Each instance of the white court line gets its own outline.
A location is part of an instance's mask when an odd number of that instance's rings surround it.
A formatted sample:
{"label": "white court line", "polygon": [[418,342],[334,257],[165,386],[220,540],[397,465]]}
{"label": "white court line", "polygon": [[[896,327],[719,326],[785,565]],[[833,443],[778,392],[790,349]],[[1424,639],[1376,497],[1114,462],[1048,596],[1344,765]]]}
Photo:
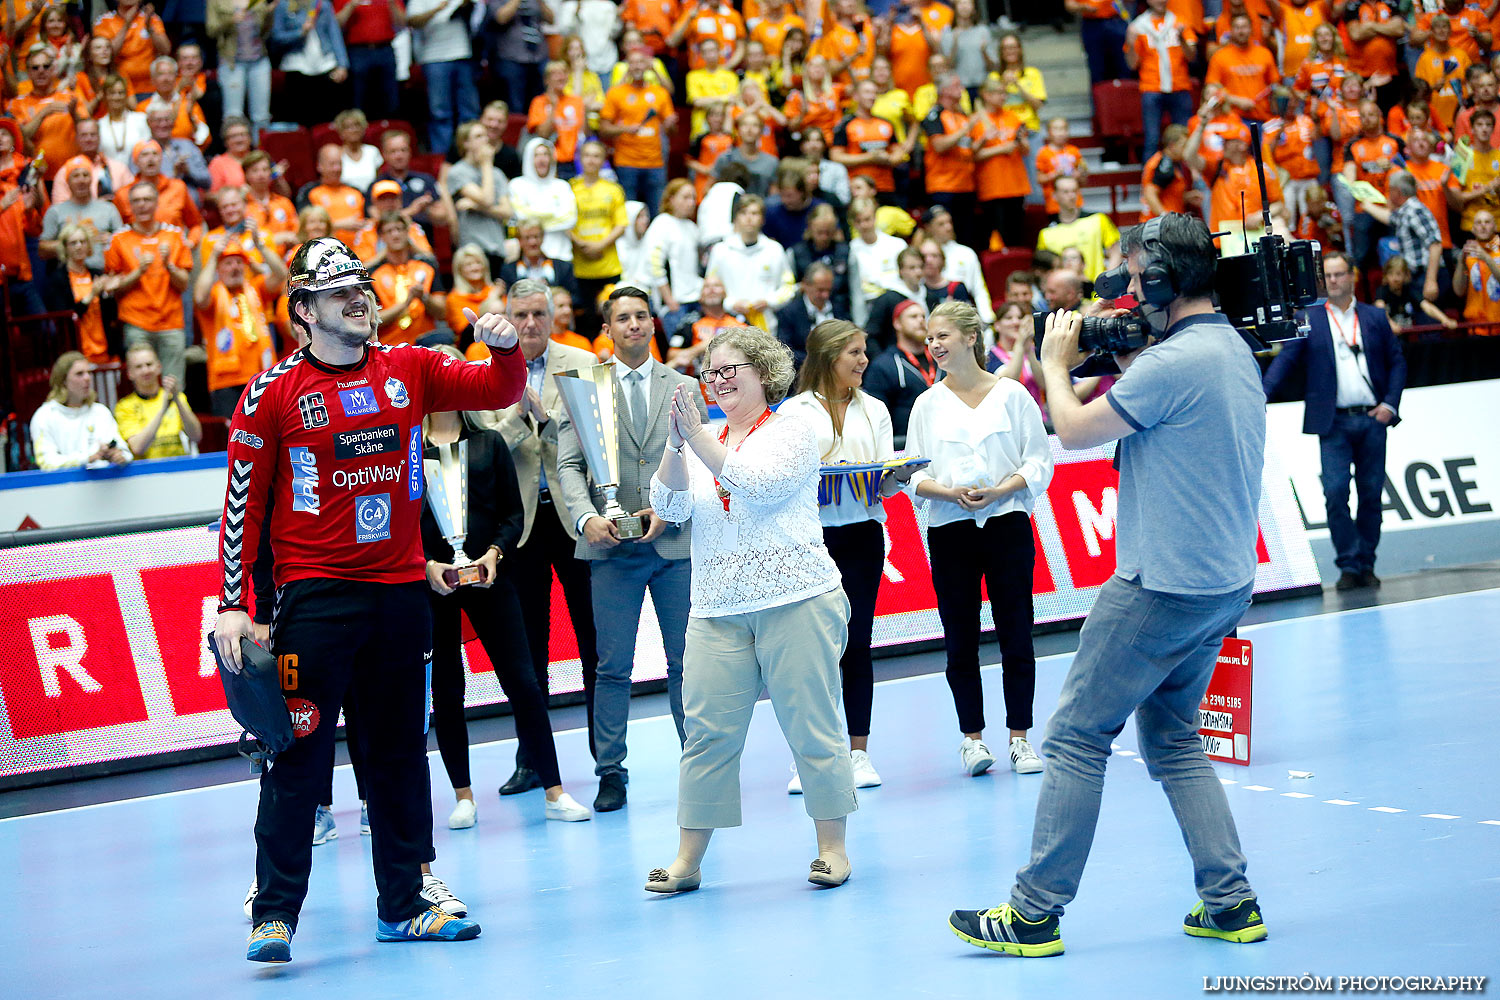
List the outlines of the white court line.
{"label": "white court line", "polygon": [[[132,803],[145,802],[258,783],[258,776],[236,781],[217,783],[170,791],[0,818],[1,824],[48,816],[79,812]],[[1500,588],[1443,595],[1363,608],[1333,610],[1241,627],[1240,632],[1264,630],[1271,627],[1292,625],[1309,620],[1393,609],[1415,604],[1485,595],[1500,595]],[[935,672],[911,675],[877,682],[877,686],[892,686],[919,680],[926,680],[940,675]],[[671,721],[671,714],[629,720],[628,725],[634,726]],[[470,750],[516,742],[516,737],[471,744]],[[1077,651],[1047,655],[1036,660],[1038,664],[1074,657]],[[555,736],[586,732],[586,726],[554,731]],[[980,667],[982,673],[1000,670],[1002,665],[997,663]],[[1270,787],[1245,785],[1247,790],[1270,791]],[[1357,803],[1340,800],[1324,800],[1331,804],[1352,805]],[[1500,826],[1500,820],[1479,821],[1487,825]],[[428,751],[428,758],[437,758],[438,750]],[[1220,778],[1224,784],[1233,784],[1234,780]],[[336,766],[335,770],[352,767],[345,764]],[[1380,807],[1379,811],[1391,811],[1389,807]]]}
{"label": "white court line", "polygon": [[1330,804],[1340,806],[1349,806],[1358,805],[1359,803],[1354,801],[1341,799],[1331,799],[1327,800],[1324,800],[1325,804]]}
{"label": "white court line", "polygon": [[1299,792],[1283,792],[1280,796],[1296,799],[1305,799],[1314,797],[1311,794]]}
{"label": "white court line", "polygon": [[1378,807],[1370,807],[1369,811],[1373,811],[1388,814],[1397,814],[1406,812],[1406,810],[1400,808],[1385,806]]}
{"label": "white court line", "polygon": [[1258,785],[1246,785],[1242,786],[1244,790],[1259,792],[1270,791],[1274,790],[1270,787],[1256,784]]}
{"label": "white court line", "polygon": [[1456,820],[1462,818],[1453,814],[1432,813],[1430,814],[1423,814],[1422,818],[1436,819],[1441,820]]}

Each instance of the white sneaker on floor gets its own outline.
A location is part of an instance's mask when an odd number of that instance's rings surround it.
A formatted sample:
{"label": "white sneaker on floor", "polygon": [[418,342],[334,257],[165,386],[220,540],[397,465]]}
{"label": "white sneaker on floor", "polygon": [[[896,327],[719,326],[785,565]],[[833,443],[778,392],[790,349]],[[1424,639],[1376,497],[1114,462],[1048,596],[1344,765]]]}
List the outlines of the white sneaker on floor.
{"label": "white sneaker on floor", "polygon": [[882,784],[880,776],[874,767],[867,752],[863,750],[851,750],[854,787],[859,788],[877,787]]}
{"label": "white sneaker on floor", "polygon": [[962,742],[960,750],[961,758],[965,770],[972,776],[976,776],[989,770],[997,760],[983,742],[975,739],[965,737]]}
{"label": "white sneaker on floor", "polygon": [[787,789],[788,794],[793,795],[799,795],[803,793],[800,775],[794,762],[791,766],[792,776],[788,784]]}
{"label": "white sneaker on floor", "polygon": [[546,801],[545,806],[545,819],[566,822],[580,822],[590,820],[593,814],[589,809],[578,802],[567,793],[563,791],[556,801]]}
{"label": "white sneaker on floor", "polygon": [[453,830],[473,828],[477,821],[477,807],[475,801],[471,799],[459,799],[448,820],[448,827]]}
{"label": "white sneaker on floor", "polygon": [[1009,751],[1012,770],[1018,774],[1028,774],[1039,773],[1044,770],[1044,763],[1027,739],[1023,737],[1014,737],[1010,740]]}
{"label": "white sneaker on floor", "polygon": [[255,878],[250,885],[244,900],[243,909],[247,919],[253,919],[252,914],[253,903],[258,894],[258,878]]}
{"label": "white sneaker on floor", "polygon": [[312,842],[313,846],[319,846],[338,837],[334,816],[330,807],[323,805],[319,805],[316,811],[314,832]]}
{"label": "white sneaker on floor", "polygon": [[421,895],[435,906],[451,916],[462,918],[468,914],[467,905],[453,893],[442,879],[430,873],[423,873]]}

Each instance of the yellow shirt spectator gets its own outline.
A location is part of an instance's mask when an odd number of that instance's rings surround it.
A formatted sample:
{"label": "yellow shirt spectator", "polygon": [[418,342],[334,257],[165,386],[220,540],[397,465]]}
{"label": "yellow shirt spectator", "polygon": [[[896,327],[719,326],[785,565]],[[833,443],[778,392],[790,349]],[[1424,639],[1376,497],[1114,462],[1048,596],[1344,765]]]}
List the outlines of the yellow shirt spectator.
{"label": "yellow shirt spectator", "polygon": [[[929,83],[919,87],[912,98],[912,104],[913,112],[917,121],[921,122],[937,103],[937,90],[935,84]],[[960,100],[960,110],[966,115],[972,115],[973,111],[971,100],[967,91],[963,91]]]}
{"label": "yellow shirt spectator", "polygon": [[[156,414],[168,402],[164,390],[159,388],[155,396],[145,399],[134,392],[120,399],[115,406],[114,414],[122,440],[127,440],[147,427]],[[169,405],[159,427],[155,438],[143,457],[147,459],[154,459],[186,455],[181,418],[175,405]]]}
{"label": "yellow shirt spectator", "polygon": [[[899,88],[894,88],[878,96],[872,106],[872,114],[892,124],[898,142],[904,141],[906,136],[906,121],[913,108],[911,97],[907,92]],[[920,115],[914,119],[920,122]]]}
{"label": "yellow shirt spectator", "polygon": [[[1037,112],[1021,95],[1023,91],[1040,101],[1045,102],[1048,97],[1041,71],[1035,67],[1027,66],[1015,81],[1005,83],[1006,96],[1003,106],[1017,115],[1029,131],[1036,132],[1041,130],[1041,124]],[[997,79],[1004,79],[999,72],[992,72],[989,77]]]}
{"label": "yellow shirt spectator", "polygon": [[714,69],[705,68],[690,70],[686,76],[686,94],[689,105],[693,105],[690,138],[696,138],[706,131],[706,110],[696,103],[703,99],[715,99],[730,103],[738,93],[740,82],[734,71],[721,67]]}
{"label": "yellow shirt spectator", "polygon": [[[600,178],[590,185],[584,177],[578,176],[570,181],[577,205],[577,222],[572,232],[582,239],[594,240],[606,237],[614,228],[627,226],[625,195],[619,183]],[[575,277],[583,279],[616,278],[622,273],[617,248],[612,244],[597,260],[591,260],[578,253],[573,256],[573,266]]]}

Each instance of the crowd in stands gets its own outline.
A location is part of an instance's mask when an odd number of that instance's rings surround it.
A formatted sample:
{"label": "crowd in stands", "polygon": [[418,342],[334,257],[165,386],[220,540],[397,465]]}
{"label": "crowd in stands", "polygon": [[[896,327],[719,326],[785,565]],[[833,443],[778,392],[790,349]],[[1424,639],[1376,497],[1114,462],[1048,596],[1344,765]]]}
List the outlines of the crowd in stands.
{"label": "crowd in stands", "polygon": [[[151,397],[167,429],[190,364],[204,363],[208,390],[199,412],[228,417],[244,384],[297,346],[285,316],[285,263],[302,240],[331,234],[347,242],[372,270],[383,343],[453,343],[472,357],[485,353],[464,330],[463,308],[499,308],[511,282],[536,277],[554,289],[556,338],[609,358],[598,302],[617,283],[646,288],[662,320],[654,355],[688,373],[715,329],[745,322],[775,333],[797,352],[816,321],[847,317],[870,334],[873,377],[924,388],[934,377],[918,319],[947,298],[977,304],[993,366],[1034,386],[1027,310],[1089,299],[1096,274],[1119,261],[1119,219],[1084,209],[1089,167],[1066,118],[1048,118],[1046,83],[1010,24],[969,0],[486,0],[208,0],[199,22],[164,23],[151,4],[123,0],[113,9],[37,1],[0,6],[5,117],[0,117],[0,267],[11,317],[73,310],[81,356],[102,365],[149,344],[162,371]],[[1092,80],[1137,77],[1145,131],[1139,217],[1200,210],[1217,232],[1261,225],[1249,126],[1261,126],[1274,226],[1349,251],[1371,276],[1368,289],[1400,324],[1500,319],[1500,153],[1492,143],[1497,102],[1489,15],[1462,0],[1334,5],[1318,0],[1064,0],[1079,21]],[[262,149],[269,135],[295,127],[319,129],[313,177],[294,190],[287,164]],[[1024,247],[1033,258],[1005,289],[987,288],[981,254]],[[69,407],[65,373],[53,380],[53,401]]]}

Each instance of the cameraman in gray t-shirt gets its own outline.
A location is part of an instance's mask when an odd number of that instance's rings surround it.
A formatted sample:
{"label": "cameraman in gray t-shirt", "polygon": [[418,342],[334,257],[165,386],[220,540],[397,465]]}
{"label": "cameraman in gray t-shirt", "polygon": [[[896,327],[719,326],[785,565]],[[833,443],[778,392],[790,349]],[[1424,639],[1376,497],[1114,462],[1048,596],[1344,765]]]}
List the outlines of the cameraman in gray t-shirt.
{"label": "cameraman in gray t-shirt", "polygon": [[[1148,241],[1139,226],[1123,234],[1131,289],[1156,333],[1145,347],[1115,357],[1124,374],[1105,397],[1081,404],[1071,391],[1070,369],[1081,363],[1079,314],[1062,312],[1048,316],[1040,354],[1052,421],[1062,445],[1071,450],[1097,447],[1118,439],[1117,568],[1092,607],[1042,749],[1047,763],[1036,815],[1030,861],[1019,873],[1008,904],[989,910],[953,912],[949,924],[960,937],[982,947],[1029,957],[1061,953],[1059,916],[1074,897],[1094,836],[1111,742],[1134,711],[1141,755],[1169,798],[1192,859],[1199,902],[1183,921],[1186,934],[1244,943],[1266,935],[1224,791],[1200,745],[1197,713],[1223,642],[1248,605],[1255,577],[1257,521],[1265,427],[1264,397],[1254,356],[1231,324],[1213,308],[1216,249],[1201,219],[1173,213],[1161,218]],[[1130,899],[1121,899],[1121,927],[1129,924]]]}

